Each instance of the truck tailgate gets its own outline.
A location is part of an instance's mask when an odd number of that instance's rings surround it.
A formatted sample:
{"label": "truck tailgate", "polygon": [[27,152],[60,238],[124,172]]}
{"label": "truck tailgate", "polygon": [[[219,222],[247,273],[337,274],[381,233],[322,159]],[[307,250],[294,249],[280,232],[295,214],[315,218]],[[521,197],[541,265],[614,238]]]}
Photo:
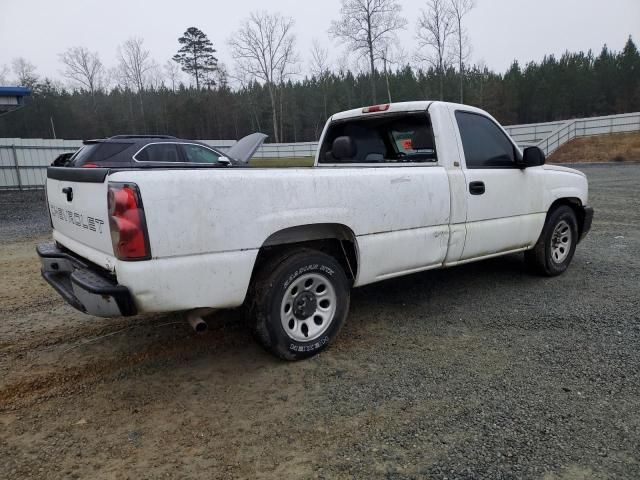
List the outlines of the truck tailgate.
{"label": "truck tailgate", "polygon": [[110,260],[113,256],[113,248],[110,235],[107,199],[107,169],[87,168],[49,167],[46,189],[49,209],[56,241],[106,268],[110,268]]}

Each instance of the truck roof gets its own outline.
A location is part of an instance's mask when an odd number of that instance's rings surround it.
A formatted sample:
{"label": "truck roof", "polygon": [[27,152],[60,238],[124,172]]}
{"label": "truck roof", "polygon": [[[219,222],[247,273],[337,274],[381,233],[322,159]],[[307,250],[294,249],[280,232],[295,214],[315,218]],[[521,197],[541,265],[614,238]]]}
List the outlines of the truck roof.
{"label": "truck roof", "polygon": [[408,102],[400,102],[377,105],[369,107],[362,107],[334,114],[330,119],[334,121],[363,116],[373,112],[367,112],[366,109],[376,108],[378,109],[373,111],[378,111],[386,113],[394,113],[417,111],[423,111],[427,109],[433,101],[412,101]]}
{"label": "truck roof", "polygon": [[448,102],[429,100],[419,101],[399,102],[382,104],[358,108],[341,112],[335,114],[329,119],[336,121],[366,116],[378,112],[383,114],[392,113],[400,113],[407,112],[424,111],[429,108],[432,104],[436,103],[442,105],[451,105],[463,110],[482,114],[493,118],[490,114],[478,108],[469,105],[452,102]]}

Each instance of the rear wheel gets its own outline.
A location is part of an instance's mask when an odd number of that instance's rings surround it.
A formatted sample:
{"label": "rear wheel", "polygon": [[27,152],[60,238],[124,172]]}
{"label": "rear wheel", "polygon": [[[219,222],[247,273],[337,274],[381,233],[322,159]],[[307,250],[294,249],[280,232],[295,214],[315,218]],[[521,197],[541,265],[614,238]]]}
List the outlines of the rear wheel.
{"label": "rear wheel", "polygon": [[578,226],[575,212],[570,207],[563,205],[555,209],[549,214],[541,235],[533,250],[525,252],[525,261],[537,272],[547,276],[554,276],[559,275],[567,269],[574,255],[578,237]]}
{"label": "rear wheel", "polygon": [[256,276],[251,295],[251,304],[249,312],[257,339],[267,350],[281,358],[288,360],[296,360],[310,357],[325,349],[337,335],[347,316],[350,298],[349,283],[340,264],[330,256],[316,250],[300,248],[274,258],[264,264]]}

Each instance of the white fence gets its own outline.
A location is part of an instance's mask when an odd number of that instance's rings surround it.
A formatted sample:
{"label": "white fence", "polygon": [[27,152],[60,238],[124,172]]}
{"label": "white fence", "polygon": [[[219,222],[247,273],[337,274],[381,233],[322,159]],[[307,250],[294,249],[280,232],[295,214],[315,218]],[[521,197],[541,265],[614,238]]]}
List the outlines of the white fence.
{"label": "white fence", "polygon": [[42,186],[46,178],[46,168],[60,154],[74,151],[82,145],[81,141],[5,138],[0,140],[0,188],[30,188]]}
{"label": "white fence", "polygon": [[[60,140],[5,138],[0,140],[0,189],[15,188],[24,189],[42,187],[46,179],[46,169],[56,157],[62,153],[74,151],[83,144],[78,140]],[[533,124],[509,126],[505,128],[519,146],[538,145],[548,155],[573,138],[594,135],[640,131],[640,112],[618,115]],[[264,144],[253,158],[264,159],[313,157],[317,148],[317,142],[294,143]],[[234,144],[234,140],[204,140],[203,142],[224,151]]]}
{"label": "white fence", "polygon": [[516,143],[520,146],[536,145],[541,141],[545,139],[554,132],[568,123],[567,121],[559,121],[557,122],[553,122],[507,126],[504,127],[505,129]]}
{"label": "white fence", "polygon": [[626,114],[588,118],[586,119],[577,119],[566,122],[545,138],[539,141],[537,144],[548,156],[560,147],[574,138],[606,134],[621,133],[626,133],[640,131],[640,112]]}

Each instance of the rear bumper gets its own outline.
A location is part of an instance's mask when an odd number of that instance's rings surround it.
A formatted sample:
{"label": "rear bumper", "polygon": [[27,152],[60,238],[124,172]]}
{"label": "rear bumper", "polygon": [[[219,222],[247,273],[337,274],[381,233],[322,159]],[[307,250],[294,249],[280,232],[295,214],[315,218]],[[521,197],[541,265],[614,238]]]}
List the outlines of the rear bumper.
{"label": "rear bumper", "polygon": [[73,307],[85,313],[96,316],[103,317],[132,316],[138,312],[129,289],[119,284],[109,275],[90,265],[83,259],[59,248],[54,242],[40,243],[36,249],[41,261],[43,278]]}
{"label": "rear bumper", "polygon": [[591,229],[593,217],[594,215],[594,211],[592,207],[583,207],[583,220],[580,235],[579,241],[582,241]]}

